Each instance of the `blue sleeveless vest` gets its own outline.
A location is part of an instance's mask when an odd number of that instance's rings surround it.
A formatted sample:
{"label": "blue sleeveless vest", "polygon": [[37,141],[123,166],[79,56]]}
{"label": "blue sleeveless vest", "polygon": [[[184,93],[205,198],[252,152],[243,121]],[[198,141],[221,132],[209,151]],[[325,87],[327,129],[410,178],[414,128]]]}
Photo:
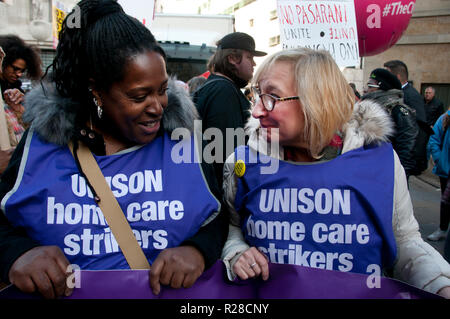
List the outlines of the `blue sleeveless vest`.
{"label": "blue sleeveless vest", "polygon": [[246,239],[251,246],[255,246],[267,255],[271,262],[301,265],[316,268],[363,273],[372,273],[375,266],[380,272],[383,268],[392,266],[396,256],[396,245],[392,227],[394,175],[393,151],[390,144],[384,144],[378,147],[368,146],[345,153],[330,161],[309,164],[280,161],[278,171],[274,174],[261,174],[261,168],[268,168],[270,158],[253,150],[243,146],[235,150],[236,160],[244,160],[246,167],[244,175],[238,179],[235,203],[236,210],[241,214],[242,230]]}
{"label": "blue sleeveless vest", "polygon": [[[15,185],[2,201],[2,208],[7,217],[14,226],[24,227],[29,236],[43,245],[58,245],[72,264],[76,264],[83,269],[125,269],[129,267],[101,211],[96,204],[84,178],[80,175],[74,159],[67,146],[62,147],[45,142],[39,135],[30,131],[27,139],[18,177]],[[175,164],[171,157],[171,152],[177,142],[170,139],[165,133],[149,144],[137,147],[109,156],[94,156],[123,211],[140,245],[151,264],[163,249],[178,246],[184,241],[196,234],[200,227],[214,218],[220,209],[220,204],[210,191],[198,162]],[[186,139],[181,142],[195,151],[194,139]]]}

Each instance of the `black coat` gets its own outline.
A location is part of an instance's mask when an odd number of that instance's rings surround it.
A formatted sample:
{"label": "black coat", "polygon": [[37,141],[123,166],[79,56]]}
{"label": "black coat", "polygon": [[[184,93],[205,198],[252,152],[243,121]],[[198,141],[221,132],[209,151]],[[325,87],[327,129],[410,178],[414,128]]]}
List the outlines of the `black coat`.
{"label": "black coat", "polygon": [[233,140],[226,140],[226,129],[234,129],[243,128],[250,115],[250,103],[236,84],[227,78],[215,74],[211,74],[206,82],[194,93],[193,98],[194,103],[202,120],[202,128],[203,132],[209,128],[216,128],[220,130],[223,138],[222,143],[224,152],[221,161],[215,161],[213,165],[216,172],[216,177],[219,185],[222,185],[223,177],[223,164],[226,159],[235,148],[243,143],[235,137]]}
{"label": "black coat", "polygon": [[418,134],[418,126],[417,124],[414,110],[403,103],[403,91],[393,89],[388,91],[382,91],[380,90],[365,94],[362,98],[362,100],[373,100],[382,106],[390,115],[395,125],[395,132],[390,138],[393,147],[399,157],[401,163],[405,170],[407,176],[411,175],[416,166],[414,154],[414,149],[416,142],[416,138]]}
{"label": "black coat", "polygon": [[402,89],[404,94],[404,103],[409,106],[413,108],[416,112],[416,117],[418,121],[421,121],[426,122],[426,115],[424,103],[423,98],[415,88],[409,83],[407,83],[405,87]]}
{"label": "black coat", "polygon": [[429,136],[433,134],[433,132],[429,125],[427,124],[427,120],[424,103],[422,96],[418,92],[411,84],[407,83],[407,85],[402,89],[404,94],[404,103],[412,108],[416,111],[416,117],[419,128],[418,134],[416,140],[414,155],[416,163],[416,168],[410,173],[413,175],[419,175],[428,167],[427,147]]}
{"label": "black coat", "polygon": [[442,102],[434,96],[433,98],[429,103],[425,103],[425,107],[427,119],[427,124],[430,126],[434,126],[434,125],[439,117],[444,113],[444,106]]}

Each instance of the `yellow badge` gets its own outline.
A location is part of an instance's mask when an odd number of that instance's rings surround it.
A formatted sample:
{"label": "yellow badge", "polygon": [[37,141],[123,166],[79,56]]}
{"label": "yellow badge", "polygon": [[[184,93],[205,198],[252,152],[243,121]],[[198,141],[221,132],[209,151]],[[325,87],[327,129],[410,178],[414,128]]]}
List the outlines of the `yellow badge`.
{"label": "yellow badge", "polygon": [[235,168],[234,169],[235,173],[238,177],[242,177],[245,173],[246,168],[245,163],[243,160],[237,160],[235,164]]}

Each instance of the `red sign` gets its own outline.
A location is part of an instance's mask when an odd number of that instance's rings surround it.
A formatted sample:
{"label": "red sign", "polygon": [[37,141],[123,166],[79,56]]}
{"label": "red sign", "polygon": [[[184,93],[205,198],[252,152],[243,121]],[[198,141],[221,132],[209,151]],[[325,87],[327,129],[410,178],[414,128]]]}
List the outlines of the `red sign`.
{"label": "red sign", "polygon": [[394,45],[400,38],[407,27],[414,10],[415,0],[354,0],[359,44],[359,53],[361,57],[375,55],[385,51]]}

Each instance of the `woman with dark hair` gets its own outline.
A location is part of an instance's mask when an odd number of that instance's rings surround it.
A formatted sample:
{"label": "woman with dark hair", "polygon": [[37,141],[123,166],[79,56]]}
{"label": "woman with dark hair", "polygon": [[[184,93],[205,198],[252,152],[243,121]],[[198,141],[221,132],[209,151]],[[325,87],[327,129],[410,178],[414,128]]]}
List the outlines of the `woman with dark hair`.
{"label": "woman with dark hair", "polygon": [[38,49],[32,46],[27,45],[22,39],[15,35],[5,35],[0,37],[0,47],[2,47],[6,55],[2,64],[2,71],[0,74],[0,83],[2,96],[6,104],[5,111],[11,138],[11,142],[13,146],[17,145],[23,134],[27,125],[22,121],[22,117],[24,110],[23,104],[24,96],[24,92],[21,87],[23,83],[19,80],[25,72],[30,79],[34,80],[38,80],[42,74],[41,69],[41,60],[39,56]]}
{"label": "woman with dark hair", "polygon": [[[138,244],[151,265],[150,285],[155,295],[160,292],[161,284],[175,288],[191,286],[202,273],[217,260],[226,236],[226,225],[223,221],[218,187],[211,167],[197,162],[175,164],[171,157],[173,146],[182,142],[194,147],[193,136],[180,142],[170,138],[171,132],[180,126],[192,132],[196,113],[188,94],[169,81],[166,71],[165,54],[149,30],[135,19],[125,14],[117,2],[108,0],[82,0],[63,24],[50,81],[35,89],[27,95],[25,117],[32,125],[19,145],[0,183],[0,195],[3,199],[0,221],[0,274],[3,281],[9,281],[25,292],[39,291],[46,297],[51,298],[72,292],[66,283],[68,264],[77,264],[82,269],[126,269],[130,266],[119,248],[111,221],[100,209],[102,201],[80,159],[80,151],[87,149],[91,152],[124,214]],[[70,28],[67,23],[77,11],[81,13],[81,28]],[[195,193],[182,185],[190,182],[196,185]]]}
{"label": "woman with dark hair", "polygon": [[42,76],[41,61],[39,54],[39,49],[35,47],[26,44],[22,39],[15,35],[4,35],[0,37],[0,45],[3,49],[6,55],[1,66],[3,71],[0,79],[2,94],[8,89],[17,89],[21,90],[21,84],[20,77],[26,73],[28,78],[33,80],[37,80]]}

